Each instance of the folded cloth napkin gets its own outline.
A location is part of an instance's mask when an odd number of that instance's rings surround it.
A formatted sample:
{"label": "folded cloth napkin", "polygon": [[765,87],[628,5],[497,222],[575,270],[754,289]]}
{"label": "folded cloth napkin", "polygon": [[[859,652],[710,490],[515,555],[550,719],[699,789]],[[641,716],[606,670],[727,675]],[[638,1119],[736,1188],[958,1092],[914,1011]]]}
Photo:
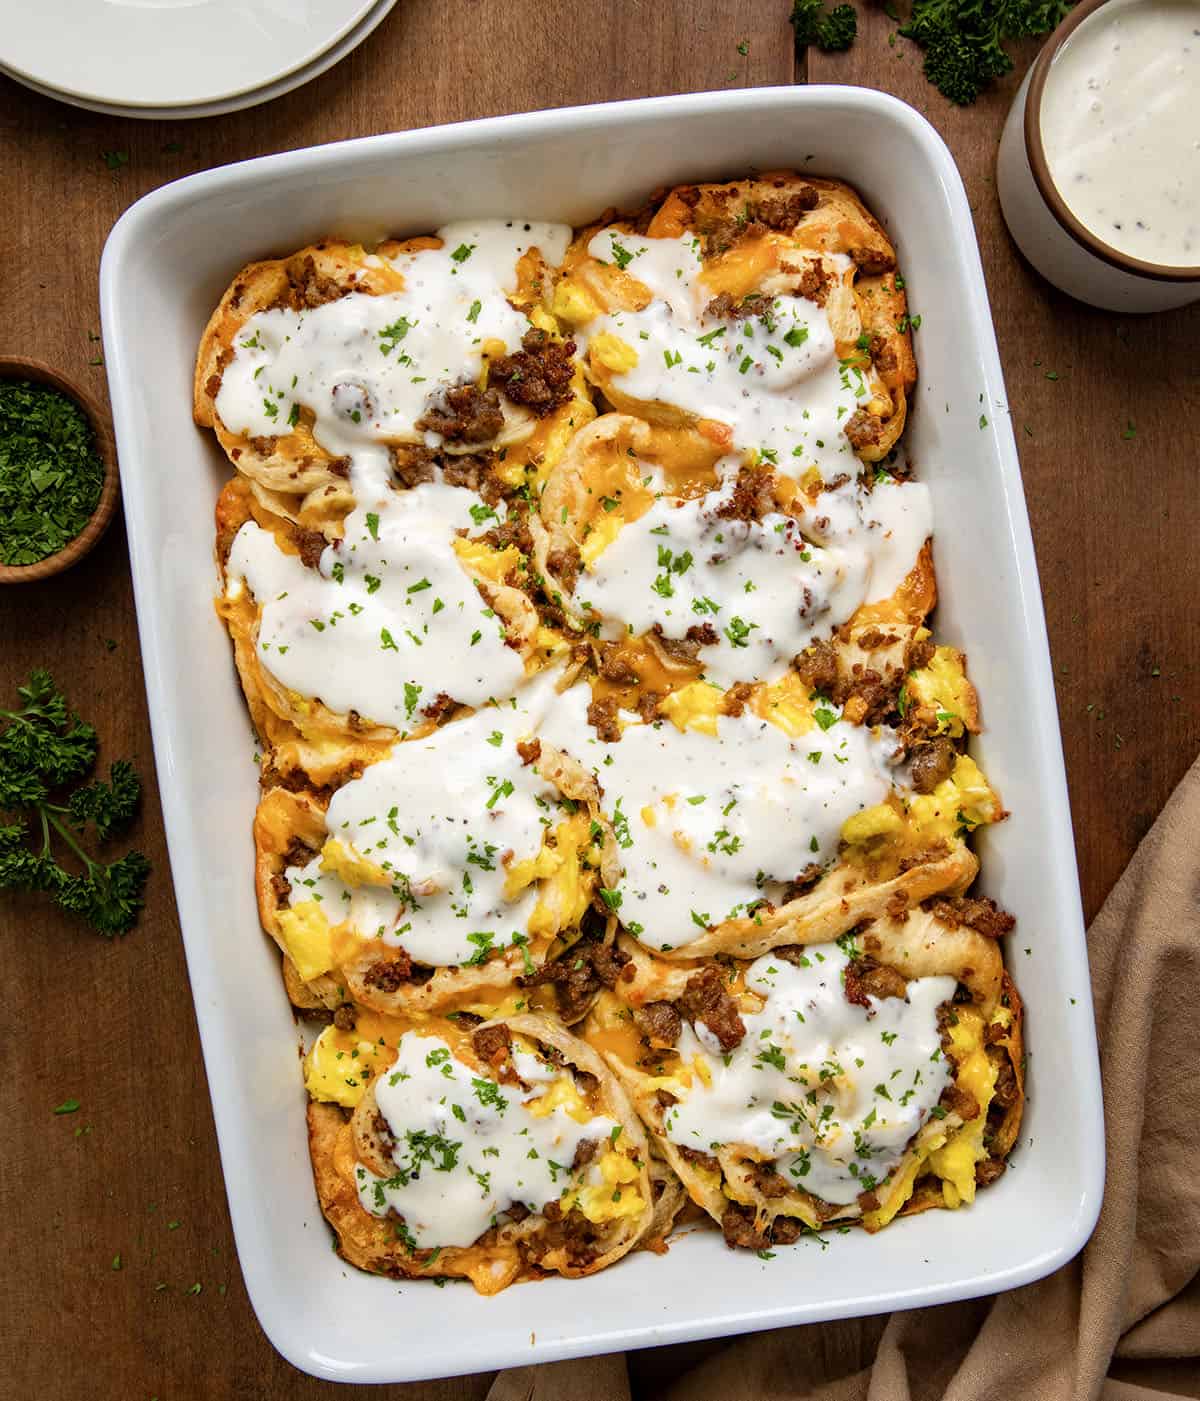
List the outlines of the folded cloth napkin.
{"label": "folded cloth napkin", "polygon": [[[1097,1231],[1077,1260],[1038,1283],[989,1299],[899,1313],[885,1320],[807,1326],[756,1334],[733,1342],[653,1393],[663,1401],[1081,1401],[1163,1401],[1164,1395],[1200,1395],[1200,767],[1198,760],[1179,786],[1094,922],[1088,937],[1107,1112],[1107,1180]],[[632,1401],[625,1359],[619,1355],[502,1372],[489,1391],[488,1401]],[[1171,1381],[1150,1386],[1109,1377],[1114,1358],[1127,1360],[1172,1359]],[[878,1339],[873,1364],[865,1370],[854,1369],[864,1330]]]}

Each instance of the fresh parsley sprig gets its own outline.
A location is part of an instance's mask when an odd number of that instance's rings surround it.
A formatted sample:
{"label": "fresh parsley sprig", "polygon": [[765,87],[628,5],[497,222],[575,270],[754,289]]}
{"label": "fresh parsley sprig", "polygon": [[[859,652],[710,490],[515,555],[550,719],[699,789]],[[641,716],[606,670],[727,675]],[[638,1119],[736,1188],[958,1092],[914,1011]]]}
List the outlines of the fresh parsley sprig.
{"label": "fresh parsley sprig", "polygon": [[814,44],[824,52],[844,51],[849,48],[857,35],[857,15],[853,6],[847,3],[838,4],[831,10],[826,9],[825,0],[794,0],[790,21],[794,29],[796,47],[798,51]]}
{"label": "fresh parsley sprig", "polygon": [[[20,709],[0,711],[0,810],[13,814],[16,820],[0,827],[0,889],[24,889],[48,893],[65,909],[82,916],[99,932],[109,938],[131,930],[143,905],[143,892],[151,866],[142,852],[132,851],[110,863],[92,858],[77,839],[90,824],[101,842],[125,829],[136,812],[141,790],[137,775],[130,763],[118,760],[110,768],[109,781],[79,786],[61,802],[62,790],[81,779],[94,763],[98,746],[95,730],[71,712],[48,672],[37,668],[19,690]],[[71,850],[84,869],[76,874],[61,866],[51,847],[55,836]],[[40,828],[41,847],[35,843]]]}

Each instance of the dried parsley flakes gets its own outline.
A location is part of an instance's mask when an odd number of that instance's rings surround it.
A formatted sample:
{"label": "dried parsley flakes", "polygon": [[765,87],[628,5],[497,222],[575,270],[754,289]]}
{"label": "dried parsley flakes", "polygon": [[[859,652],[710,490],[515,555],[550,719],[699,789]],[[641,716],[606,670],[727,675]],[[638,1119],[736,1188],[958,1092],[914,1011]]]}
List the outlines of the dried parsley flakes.
{"label": "dried parsley flakes", "polygon": [[98,504],[105,467],[96,447],[92,427],[84,411],[65,394],[45,384],[0,379],[0,562],[9,566],[31,565],[61,550],[83,530]]}

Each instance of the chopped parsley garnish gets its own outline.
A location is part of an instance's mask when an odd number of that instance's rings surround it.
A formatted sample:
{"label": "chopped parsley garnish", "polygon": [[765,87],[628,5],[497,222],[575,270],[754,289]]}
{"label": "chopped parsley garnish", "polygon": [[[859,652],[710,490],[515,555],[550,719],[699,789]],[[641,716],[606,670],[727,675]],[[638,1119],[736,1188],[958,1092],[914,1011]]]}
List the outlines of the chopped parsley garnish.
{"label": "chopped parsley garnish", "polygon": [[624,270],[633,259],[635,255],[617,241],[616,236],[611,236],[611,245],[613,260],[620,269]]}
{"label": "chopped parsley garnish", "polygon": [[419,323],[409,321],[406,317],[402,316],[394,322],[379,331],[380,350],[384,356],[388,356],[407,335],[414,325]]}

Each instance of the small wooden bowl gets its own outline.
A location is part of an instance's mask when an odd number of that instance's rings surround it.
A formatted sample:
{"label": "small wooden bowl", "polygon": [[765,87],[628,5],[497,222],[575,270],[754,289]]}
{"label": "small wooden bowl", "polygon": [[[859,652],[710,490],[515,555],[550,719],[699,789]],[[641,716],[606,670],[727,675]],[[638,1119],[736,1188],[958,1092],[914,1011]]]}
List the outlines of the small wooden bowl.
{"label": "small wooden bowl", "polygon": [[93,428],[96,448],[104,465],[104,477],[97,506],[82,531],[60,551],[30,565],[10,566],[0,563],[0,584],[15,584],[35,582],[60,572],[76,563],[96,545],[112,519],[119,494],[119,478],[114,440],[109,413],[92,395],[44,362],[26,357],[0,355],[0,380],[22,380],[43,384],[58,390],[76,403],[86,414]]}

